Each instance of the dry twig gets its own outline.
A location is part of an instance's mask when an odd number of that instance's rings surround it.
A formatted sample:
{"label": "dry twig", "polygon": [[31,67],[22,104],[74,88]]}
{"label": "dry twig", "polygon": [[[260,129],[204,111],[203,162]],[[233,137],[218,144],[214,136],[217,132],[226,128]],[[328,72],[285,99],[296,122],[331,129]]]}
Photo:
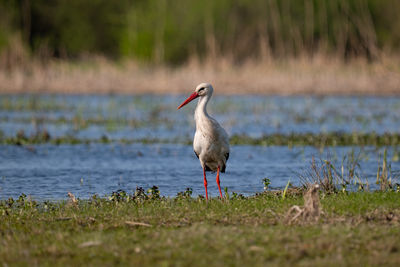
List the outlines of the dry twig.
{"label": "dry twig", "polygon": [[319,198],[319,194],[318,194],[320,186],[317,184],[313,184],[309,189],[304,196],[304,207],[302,208],[296,205],[291,207],[288,212],[286,218],[289,224],[300,220],[305,221],[314,221],[314,222],[318,221],[322,212]]}
{"label": "dry twig", "polygon": [[151,225],[146,223],[139,222],[129,221],[125,221],[125,225],[126,224],[130,226],[140,226],[151,227]]}
{"label": "dry twig", "polygon": [[70,203],[74,205],[75,207],[78,203],[78,201],[74,195],[70,192],[68,192],[69,202]]}

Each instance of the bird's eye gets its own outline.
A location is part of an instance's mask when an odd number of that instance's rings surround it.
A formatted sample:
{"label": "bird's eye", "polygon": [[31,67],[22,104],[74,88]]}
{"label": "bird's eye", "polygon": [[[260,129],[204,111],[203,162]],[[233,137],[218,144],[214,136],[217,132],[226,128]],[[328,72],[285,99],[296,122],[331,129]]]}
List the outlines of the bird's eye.
{"label": "bird's eye", "polygon": [[202,88],[201,88],[198,90],[199,92],[205,89],[203,86]]}

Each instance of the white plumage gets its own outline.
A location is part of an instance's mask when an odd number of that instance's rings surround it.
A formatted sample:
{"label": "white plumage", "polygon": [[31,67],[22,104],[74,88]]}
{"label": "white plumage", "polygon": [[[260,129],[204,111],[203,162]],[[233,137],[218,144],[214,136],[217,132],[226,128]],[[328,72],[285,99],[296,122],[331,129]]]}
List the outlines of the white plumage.
{"label": "white plumage", "polygon": [[205,190],[206,192],[206,197],[208,200],[207,188],[206,171],[217,171],[217,177],[216,179],[221,198],[222,198],[222,194],[220,186],[219,175],[220,171],[225,173],[226,163],[229,157],[229,140],[226,132],[215,119],[208,115],[206,108],[209,101],[213,93],[213,88],[211,84],[207,83],[202,83],[197,86],[195,92],[178,107],[179,109],[194,99],[200,97],[196,108],[194,117],[196,124],[196,130],[193,145],[194,151],[200,162],[203,169]]}

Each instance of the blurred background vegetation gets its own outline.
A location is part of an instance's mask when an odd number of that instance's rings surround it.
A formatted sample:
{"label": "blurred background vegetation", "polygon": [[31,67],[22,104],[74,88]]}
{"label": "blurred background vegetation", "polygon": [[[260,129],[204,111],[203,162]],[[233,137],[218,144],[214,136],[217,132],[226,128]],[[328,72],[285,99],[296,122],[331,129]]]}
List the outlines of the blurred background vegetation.
{"label": "blurred background vegetation", "polygon": [[400,1],[396,0],[205,0],[120,0],[116,1],[104,0],[0,0],[0,65],[19,64],[28,58],[51,59],[51,58],[74,59],[95,55],[101,55],[115,60],[132,59],[146,63],[176,65],[194,58],[227,57],[238,64],[248,60],[259,60],[327,54],[346,60],[356,57],[362,57],[372,61],[378,58],[381,53],[397,53],[400,48]]}

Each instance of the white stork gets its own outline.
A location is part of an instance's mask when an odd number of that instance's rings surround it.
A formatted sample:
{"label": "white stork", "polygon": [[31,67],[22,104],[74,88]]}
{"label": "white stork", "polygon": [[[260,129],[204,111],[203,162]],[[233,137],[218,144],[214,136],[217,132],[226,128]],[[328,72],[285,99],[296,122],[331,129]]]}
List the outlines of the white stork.
{"label": "white stork", "polygon": [[200,97],[195,112],[194,117],[196,124],[196,130],[193,143],[194,152],[198,158],[203,169],[206,199],[208,200],[207,186],[206,171],[217,172],[216,180],[221,198],[222,198],[219,175],[220,175],[220,171],[224,174],[226,167],[226,163],[229,157],[229,142],[227,133],[219,124],[216,120],[209,116],[206,109],[207,104],[211,97],[213,92],[213,88],[211,84],[207,83],[201,83],[196,88],[193,94],[192,94],[176,109],[179,109],[194,99]]}

